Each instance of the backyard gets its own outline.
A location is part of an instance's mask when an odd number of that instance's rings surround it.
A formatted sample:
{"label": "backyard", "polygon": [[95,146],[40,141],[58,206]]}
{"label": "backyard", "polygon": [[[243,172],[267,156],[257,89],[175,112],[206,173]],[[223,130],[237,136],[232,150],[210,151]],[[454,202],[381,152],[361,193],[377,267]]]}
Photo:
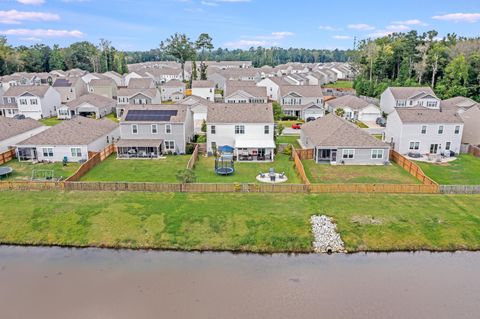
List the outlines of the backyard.
{"label": "backyard", "polygon": [[317,164],[312,160],[302,160],[306,174],[311,183],[318,183],[322,184],[335,183],[349,183],[402,184],[417,184],[420,182],[412,176],[398,165],[394,163],[390,165],[367,166],[359,165],[341,165]]}
{"label": "backyard", "polygon": [[38,121],[47,126],[54,126],[62,122],[62,120],[61,120],[56,117],[52,117],[48,118],[43,118]]}
{"label": "backyard", "polygon": [[480,159],[468,154],[461,154],[455,161],[442,164],[435,164],[420,162],[416,163],[421,167],[425,174],[441,185],[480,185]]}
{"label": "backyard", "polygon": [[180,170],[184,170],[191,155],[177,155],[168,156],[164,159],[116,159],[116,154],[112,154],[109,158],[96,166],[81,179],[83,181],[96,181],[111,182],[115,181],[122,182],[146,182],[169,183],[177,183],[176,173]]}
{"label": "backyard", "polygon": [[65,167],[62,162],[54,163],[38,163],[34,164],[31,162],[21,162],[17,160],[13,160],[6,163],[0,167],[10,167],[14,170],[7,180],[21,180],[26,181],[31,180],[32,176],[32,170],[37,170],[40,176],[42,173],[38,171],[53,171],[53,175],[54,179],[59,179],[64,180],[70,176],[80,167],[80,163],[69,163]]}
{"label": "backyard", "polygon": [[275,171],[280,173],[285,172],[288,179],[287,183],[300,184],[301,182],[295,169],[294,162],[289,159],[289,156],[282,154],[277,154],[273,163],[268,162],[264,163],[252,162],[234,162],[235,174],[228,176],[221,176],[216,174],[214,170],[215,166],[215,161],[214,157],[200,157],[195,167],[195,171],[197,178],[197,182],[202,183],[257,183],[256,176],[261,172],[268,173],[269,169],[273,167]]}
{"label": "backyard", "polygon": [[276,139],[276,143],[279,144],[292,144],[296,149],[300,149],[301,148],[298,142],[298,139],[301,137],[298,135],[281,135],[283,136],[278,136]]}
{"label": "backyard", "polygon": [[310,216],[314,214],[325,214],[334,218],[348,251],[444,250],[467,249],[480,250],[480,195],[411,195],[361,194],[245,194],[175,193],[99,192],[62,192],[48,191],[36,192],[2,191],[0,195],[0,244],[55,245],[196,250],[227,250],[257,252],[312,252],[312,238]]}
{"label": "backyard", "polygon": [[337,81],[337,82],[324,85],[325,88],[353,88],[353,81]]}

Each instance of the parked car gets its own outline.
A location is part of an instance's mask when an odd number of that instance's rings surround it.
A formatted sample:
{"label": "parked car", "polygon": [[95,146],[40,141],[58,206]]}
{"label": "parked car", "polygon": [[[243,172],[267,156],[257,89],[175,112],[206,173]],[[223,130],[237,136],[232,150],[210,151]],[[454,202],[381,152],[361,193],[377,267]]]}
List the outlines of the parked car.
{"label": "parked car", "polygon": [[303,123],[296,123],[292,125],[292,129],[300,129],[302,124]]}
{"label": "parked car", "polygon": [[382,117],[378,117],[376,120],[376,124],[382,127],[385,127],[386,125],[386,119]]}
{"label": "parked car", "polygon": [[306,120],[306,122],[310,122],[316,120],[316,118],[314,117],[308,117]]}

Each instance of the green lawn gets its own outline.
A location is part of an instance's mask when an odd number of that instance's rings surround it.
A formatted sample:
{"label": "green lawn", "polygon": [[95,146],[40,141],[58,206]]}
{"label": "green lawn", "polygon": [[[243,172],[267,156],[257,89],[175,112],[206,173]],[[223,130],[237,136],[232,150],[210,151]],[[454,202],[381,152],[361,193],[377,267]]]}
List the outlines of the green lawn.
{"label": "green lawn", "polygon": [[214,157],[200,157],[195,167],[195,171],[197,178],[197,182],[202,183],[257,183],[256,176],[261,172],[267,173],[272,166],[276,172],[285,172],[288,179],[287,183],[300,184],[301,182],[295,169],[294,162],[289,160],[289,157],[283,154],[276,154],[274,163],[238,162],[234,162],[235,172],[232,176],[222,176],[216,175],[214,171],[215,163]]}
{"label": "green lawn", "polygon": [[395,163],[388,165],[369,166],[357,165],[341,165],[317,164],[312,160],[304,160],[303,163],[307,176],[311,183],[319,183],[323,184],[334,183],[374,183],[397,184],[416,184],[420,182],[407,172]]}
{"label": "green lawn", "polygon": [[353,88],[353,81],[336,81],[338,82],[327,84],[323,87],[330,88]]}
{"label": "green lawn", "polygon": [[82,178],[82,181],[106,181],[133,182],[147,182],[174,183],[178,182],[176,175],[179,170],[185,169],[191,155],[185,155],[169,156],[165,159],[152,160],[148,159],[116,159],[116,154],[113,154],[103,162],[96,166]]}
{"label": "green lawn", "polygon": [[41,163],[33,164],[30,162],[20,162],[17,160],[13,160],[1,166],[6,166],[13,168],[13,172],[7,180],[31,180],[32,174],[32,169],[41,170],[54,170],[54,178],[57,179],[61,177],[62,180],[70,176],[80,167],[80,163],[69,163],[64,167],[61,162],[57,163]]}
{"label": "green lawn", "polygon": [[116,113],[114,112],[115,113],[111,113],[107,115],[106,114],[106,118],[107,118],[117,123],[119,123],[119,119],[116,117]]}
{"label": "green lawn", "polygon": [[354,122],[358,127],[363,128],[368,128],[368,126],[364,123],[360,121],[356,121]]}
{"label": "green lawn", "polygon": [[463,154],[458,157],[458,159],[452,162],[443,164],[433,164],[421,162],[416,163],[421,167],[425,174],[441,185],[480,185],[480,159],[468,154]]}
{"label": "green lawn", "polygon": [[292,144],[296,149],[300,149],[301,148],[297,140],[301,137],[298,135],[281,135],[283,136],[278,136],[276,139],[276,143],[279,144]]}
{"label": "green lawn", "polygon": [[212,194],[109,192],[58,192],[48,191],[38,192],[2,191],[0,195],[0,244],[62,245],[195,250],[228,250],[258,252],[312,252],[312,237],[309,219],[312,214],[325,214],[333,217],[348,251],[437,250],[480,249],[480,195],[395,195],[323,194],[319,195],[289,194]]}
{"label": "green lawn", "polygon": [[379,140],[383,140],[383,135],[381,134],[373,134],[371,135]]}
{"label": "green lawn", "polygon": [[275,122],[278,124],[282,124],[282,125],[287,128],[291,128],[293,124],[301,123],[305,123],[304,122],[303,120],[290,120],[288,121],[279,121]]}
{"label": "green lawn", "polygon": [[62,122],[64,120],[61,120],[56,117],[52,117],[48,118],[43,118],[38,121],[47,126],[54,126]]}

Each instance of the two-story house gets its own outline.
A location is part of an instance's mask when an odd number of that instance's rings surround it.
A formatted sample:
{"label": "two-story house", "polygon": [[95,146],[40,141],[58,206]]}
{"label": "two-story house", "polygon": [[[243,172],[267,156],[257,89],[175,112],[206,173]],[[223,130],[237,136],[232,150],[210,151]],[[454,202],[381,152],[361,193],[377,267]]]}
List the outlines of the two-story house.
{"label": "two-story house", "polygon": [[113,79],[106,77],[104,77],[100,79],[94,79],[89,82],[88,86],[89,92],[95,94],[103,96],[112,99],[116,99],[118,95],[118,91],[116,83]]}
{"label": "two-story house", "polygon": [[440,99],[438,98],[430,87],[388,87],[382,94],[380,100],[380,107],[383,113],[389,114],[398,108],[411,108],[419,106],[431,109],[440,109]]}
{"label": "two-story house", "polygon": [[282,106],[283,111],[285,115],[294,116],[301,118],[303,117],[303,111],[306,106],[312,107],[310,106],[313,104],[320,108],[324,108],[324,100],[321,86],[311,85],[300,86],[294,85],[284,85],[280,87],[280,103]]}
{"label": "two-story house", "polygon": [[159,88],[161,95],[161,100],[164,101],[177,101],[181,100],[185,97],[186,89],[186,84],[178,80],[171,80],[167,82],[162,84]]}
{"label": "two-story house", "polygon": [[367,122],[375,122],[377,118],[382,116],[380,109],[375,105],[363,99],[353,95],[347,95],[332,99],[326,102],[326,106],[329,112],[334,112],[339,109],[342,109],[344,112],[343,117],[348,120],[355,120]]}
{"label": "two-story house", "polygon": [[462,118],[457,113],[446,111],[439,109],[431,109],[419,106],[410,108],[398,108],[393,112],[388,115],[385,136],[385,142],[390,143],[393,149],[402,154],[414,153],[427,154],[439,154],[448,150],[459,154],[461,144],[464,125]]}
{"label": "two-story house", "polygon": [[118,158],[157,158],[164,154],[185,154],[186,150],[186,146],[192,139],[194,135],[193,126],[193,121],[191,109],[186,105],[130,105],[125,111],[120,121],[120,130],[121,138],[117,145],[118,150],[117,154]]}
{"label": "two-story house", "polygon": [[459,96],[445,100],[441,101],[441,107],[443,111],[449,111],[458,114],[462,119],[464,123],[464,127],[462,137],[462,144],[480,145],[480,104],[473,100],[469,98]]}
{"label": "two-story house", "polygon": [[207,80],[193,80],[192,83],[192,87],[191,89],[192,95],[198,96],[210,101],[214,102],[215,89],[215,85],[213,81]]}
{"label": "two-story house", "polygon": [[267,96],[268,96],[270,100],[276,101],[278,102],[280,98],[280,87],[290,85],[290,83],[280,77],[269,77],[257,82],[257,86],[262,87],[266,87],[267,92]]}
{"label": "two-story house", "polygon": [[255,85],[255,82],[239,81],[228,81],[224,93],[224,99],[225,103],[239,104],[252,103],[257,104],[264,103],[268,102],[267,92],[265,87],[259,87]]}
{"label": "two-story house", "polygon": [[61,105],[61,101],[60,94],[50,86],[46,85],[37,86],[39,85],[23,85],[21,86],[13,86],[8,89],[3,96],[4,105],[0,105],[0,108],[5,108],[3,113],[8,117],[12,117],[16,114],[21,114],[27,117],[38,120],[44,118],[55,116],[57,108]]}
{"label": "two-story house", "polygon": [[273,109],[271,104],[224,104],[217,103],[208,106],[207,121],[207,150],[208,154],[213,154],[220,146],[228,146],[234,149],[234,158],[238,161],[273,161],[275,148],[274,135],[274,126]]}
{"label": "two-story house", "polygon": [[136,105],[161,104],[161,96],[159,90],[155,88],[149,89],[139,89],[119,88],[117,95],[117,107],[116,109],[117,113],[117,117],[121,117],[123,114],[124,107],[130,104]]}
{"label": "two-story house", "polygon": [[56,78],[52,85],[53,88],[60,94],[62,103],[66,103],[74,100],[88,93],[87,84],[79,77],[71,77],[69,78]]}

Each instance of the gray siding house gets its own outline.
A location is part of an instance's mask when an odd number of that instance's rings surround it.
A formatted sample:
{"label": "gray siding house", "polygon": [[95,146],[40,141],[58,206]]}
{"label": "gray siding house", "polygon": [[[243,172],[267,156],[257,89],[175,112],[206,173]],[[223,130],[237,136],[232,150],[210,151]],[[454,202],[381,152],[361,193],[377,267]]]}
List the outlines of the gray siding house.
{"label": "gray siding house", "polygon": [[355,125],[346,120],[331,113],[326,116],[307,123],[302,126],[301,133],[301,141],[305,148],[314,148],[314,159],[316,163],[329,163],[335,165],[341,164],[350,165],[383,165],[389,161],[389,156],[390,146],[372,136]]}
{"label": "gray siding house", "polygon": [[120,121],[120,132],[121,138],[117,145],[118,150],[117,154],[118,158],[157,158],[164,154],[174,153],[183,155],[186,151],[186,144],[192,140],[194,133],[192,112],[189,106],[183,105],[130,105],[125,111]]}

